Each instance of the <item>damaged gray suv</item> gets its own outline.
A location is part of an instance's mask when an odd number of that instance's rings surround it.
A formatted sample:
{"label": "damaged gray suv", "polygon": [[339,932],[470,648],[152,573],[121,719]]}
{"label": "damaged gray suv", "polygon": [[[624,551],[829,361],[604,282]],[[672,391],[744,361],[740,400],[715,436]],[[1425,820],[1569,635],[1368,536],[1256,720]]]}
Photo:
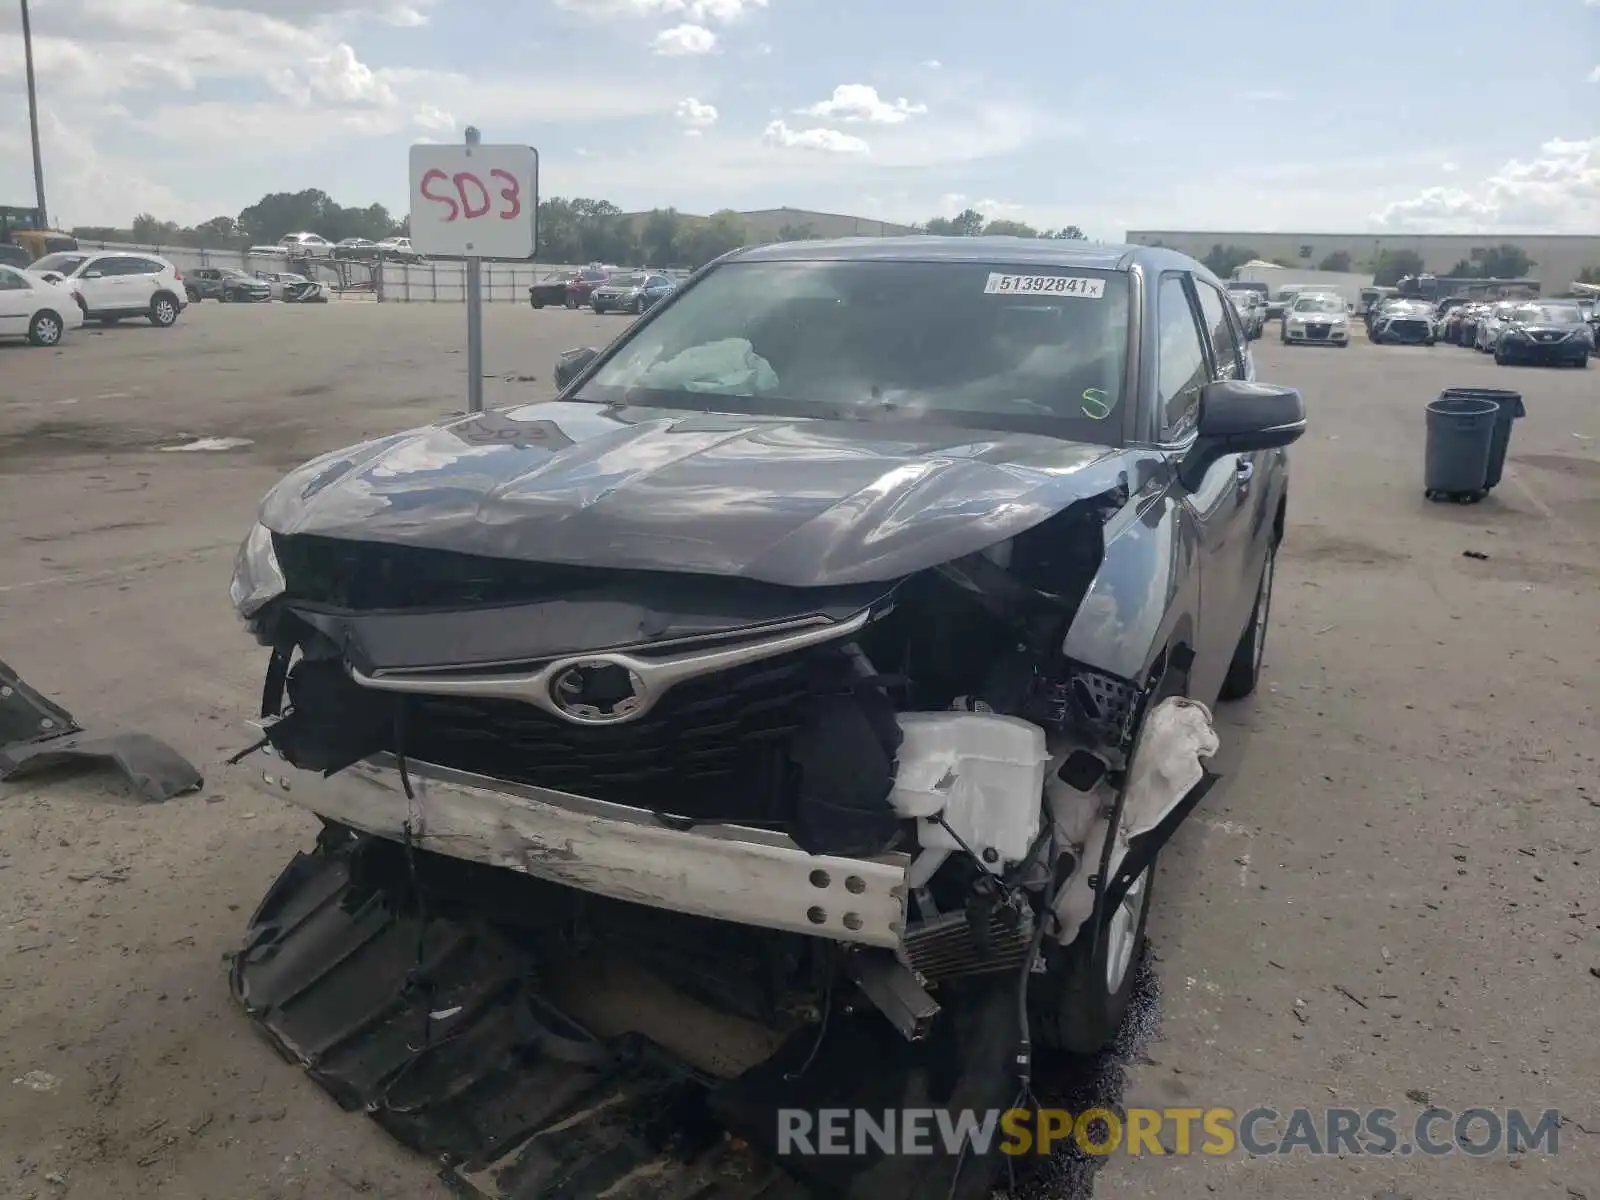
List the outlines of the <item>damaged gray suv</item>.
{"label": "damaged gray suv", "polygon": [[[797,1056],[767,1081],[780,1092],[847,1037],[842,1024],[875,1020],[888,1042],[931,1042],[965,1005],[990,1006],[997,1072],[1026,1086],[1030,1045],[1094,1052],[1113,1037],[1129,1001],[1158,852],[1212,783],[1213,703],[1250,695],[1260,674],[1288,484],[1286,449],[1306,428],[1299,392],[1256,382],[1246,334],[1222,284],[1196,261],[1168,250],[1015,238],[904,238],[795,243],[740,250],[710,265],[608,347],[562,356],[557,400],[457,418],[322,456],[291,473],[267,497],[237,560],[232,601],[269,654],[258,744],[240,756],[263,789],[315,812],[327,831],[262,904],[234,983],[253,1014],[353,1106],[413,1114],[393,1122],[413,1145],[442,1152],[414,1120],[423,1086],[407,1055],[467,1053],[488,985],[421,948],[391,971],[342,967],[383,921],[446,921],[478,931],[540,981],[517,1018],[544,1049],[597,1036],[555,1005],[556,977],[589,946],[605,945],[709,1006],[798,1039]],[[411,1007],[427,1029],[356,1070],[316,1045],[341,1038],[339,1053]],[[338,996],[317,1027],[306,989],[344,970]],[[551,1101],[519,1129],[570,1130],[575,1109]],[[746,1094],[716,1110],[728,1129],[764,1110]],[[329,933],[333,895],[372,927]],[[739,1089],[768,1064],[706,1084]],[[508,1147],[451,1150],[482,1165]],[[403,1106],[383,1089],[401,1075],[413,1092]],[[894,1073],[855,1058],[857,1078]]]}

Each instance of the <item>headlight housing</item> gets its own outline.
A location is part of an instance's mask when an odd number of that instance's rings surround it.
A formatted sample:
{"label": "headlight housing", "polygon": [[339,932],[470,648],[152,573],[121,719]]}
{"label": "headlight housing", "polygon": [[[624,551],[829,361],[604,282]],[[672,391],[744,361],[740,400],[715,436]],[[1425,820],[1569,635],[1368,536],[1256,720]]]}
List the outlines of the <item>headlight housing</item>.
{"label": "headlight housing", "polygon": [[271,531],[258,522],[252,529],[237,552],[229,596],[240,617],[250,618],[286,590],[286,582],[276,557]]}

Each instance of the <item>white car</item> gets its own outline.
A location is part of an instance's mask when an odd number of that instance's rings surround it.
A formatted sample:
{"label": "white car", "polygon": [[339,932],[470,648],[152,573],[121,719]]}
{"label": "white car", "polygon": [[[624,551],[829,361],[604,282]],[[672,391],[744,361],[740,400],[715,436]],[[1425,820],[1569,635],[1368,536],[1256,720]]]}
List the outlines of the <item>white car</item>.
{"label": "white car", "polygon": [[413,250],[410,237],[388,237],[377,242],[377,248],[381,255],[393,258],[420,261],[422,257]]}
{"label": "white car", "polygon": [[278,244],[287,255],[297,257],[332,257],[335,244],[315,233],[305,232],[285,234],[279,239]]}
{"label": "white car", "polygon": [[1331,294],[1301,293],[1296,296],[1286,311],[1282,323],[1281,341],[1285,344],[1300,343],[1332,344],[1348,348],[1350,336],[1349,316],[1350,306],[1342,297]]}
{"label": "white car", "polygon": [[81,327],[83,320],[82,298],[72,287],[20,269],[0,264],[0,337],[24,337],[35,346],[47,347],[57,345],[67,330]]}
{"label": "white car", "polygon": [[1228,294],[1236,308],[1247,337],[1252,340],[1260,337],[1264,331],[1267,318],[1266,311],[1266,297],[1262,292],[1252,289],[1229,287]]}
{"label": "white car", "polygon": [[322,284],[299,274],[282,272],[256,271],[255,276],[269,285],[272,299],[288,303],[325,303],[329,299]]}
{"label": "white car", "polygon": [[1480,316],[1476,329],[1474,348],[1482,353],[1492,353],[1496,350],[1500,337],[1513,313],[1524,301],[1500,301],[1495,303],[1488,312]]}
{"label": "white car", "polygon": [[154,327],[169,328],[189,304],[181,273],[173,264],[157,256],[145,253],[80,251],[56,252],[38,260],[28,270],[33,274],[65,283],[84,299],[84,317],[109,325],[125,318],[147,318]]}

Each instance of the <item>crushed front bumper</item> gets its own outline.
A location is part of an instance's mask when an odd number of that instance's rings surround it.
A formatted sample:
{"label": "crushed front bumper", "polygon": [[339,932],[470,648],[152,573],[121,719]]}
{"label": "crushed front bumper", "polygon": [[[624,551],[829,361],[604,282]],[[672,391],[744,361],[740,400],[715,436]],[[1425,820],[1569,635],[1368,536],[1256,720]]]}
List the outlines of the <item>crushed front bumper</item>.
{"label": "crushed front bumper", "polygon": [[892,854],[870,859],[809,855],[780,832],[724,825],[678,828],[647,811],[407,760],[410,798],[393,756],[377,756],[328,777],[295,768],[265,745],[241,759],[255,788],[351,828],[449,856],[511,870],[611,898],[729,922],[829,938],[843,943],[892,949],[900,946],[906,919],[906,855]]}

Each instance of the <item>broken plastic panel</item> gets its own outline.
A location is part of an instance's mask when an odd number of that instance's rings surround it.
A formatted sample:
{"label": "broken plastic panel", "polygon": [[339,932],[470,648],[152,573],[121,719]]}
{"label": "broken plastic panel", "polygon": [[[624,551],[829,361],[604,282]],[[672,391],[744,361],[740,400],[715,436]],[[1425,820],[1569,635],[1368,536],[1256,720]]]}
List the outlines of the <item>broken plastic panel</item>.
{"label": "broken plastic panel", "polygon": [[899,816],[917,820],[918,841],[923,851],[911,870],[911,886],[921,886],[950,854],[970,849],[984,868],[995,875],[1028,856],[1041,827],[1041,797],[1048,754],[1045,732],[1038,726],[1018,718],[984,712],[902,713],[897,718],[903,734],[891,803]]}

